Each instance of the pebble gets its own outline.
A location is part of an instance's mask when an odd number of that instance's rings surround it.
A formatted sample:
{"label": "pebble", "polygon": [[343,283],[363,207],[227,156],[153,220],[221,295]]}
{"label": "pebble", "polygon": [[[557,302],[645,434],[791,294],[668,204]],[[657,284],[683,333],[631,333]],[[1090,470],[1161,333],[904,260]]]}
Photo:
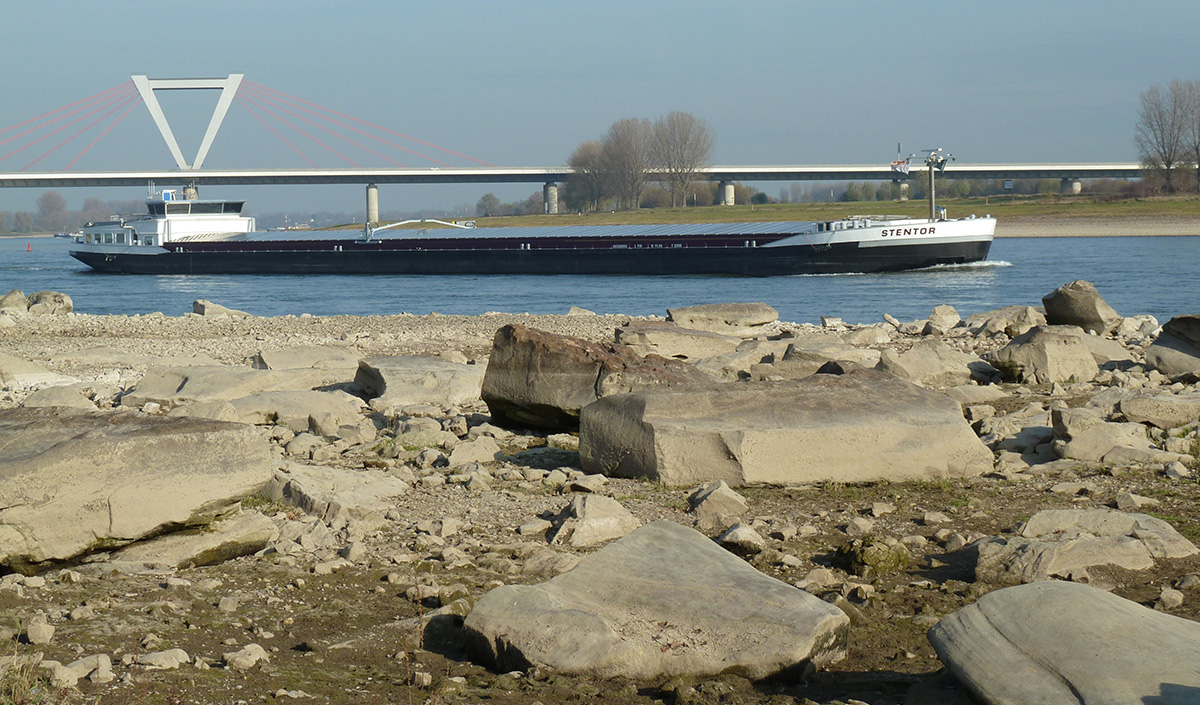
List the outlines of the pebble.
{"label": "pebble", "polygon": [[1179,590],[1171,588],[1164,588],[1161,592],[1156,606],[1164,610],[1171,610],[1180,607],[1184,601],[1184,594]]}

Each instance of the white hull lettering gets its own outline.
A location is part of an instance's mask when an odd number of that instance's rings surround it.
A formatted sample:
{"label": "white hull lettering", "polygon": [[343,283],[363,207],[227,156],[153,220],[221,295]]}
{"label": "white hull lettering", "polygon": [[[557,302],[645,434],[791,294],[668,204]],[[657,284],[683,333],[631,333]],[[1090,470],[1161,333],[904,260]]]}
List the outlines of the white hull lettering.
{"label": "white hull lettering", "polygon": [[932,235],[936,233],[936,228],[931,225],[926,227],[917,227],[903,228],[883,229],[881,232],[881,237],[889,237],[913,235]]}

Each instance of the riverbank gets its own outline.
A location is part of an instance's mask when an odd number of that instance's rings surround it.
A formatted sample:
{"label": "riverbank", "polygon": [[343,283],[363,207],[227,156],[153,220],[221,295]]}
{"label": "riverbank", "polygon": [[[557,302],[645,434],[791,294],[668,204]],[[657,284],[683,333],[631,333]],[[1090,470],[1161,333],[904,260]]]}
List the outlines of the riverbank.
{"label": "riverbank", "polygon": [[[1200,484],[1136,459],[1103,463],[1057,458],[1052,448],[1051,408],[1112,406],[1116,395],[1152,394],[1168,399],[1200,391],[1145,370],[1147,335],[1133,325],[1126,334],[1098,340],[1108,361],[1093,382],[961,385],[957,391],[995,461],[991,472],[976,477],[741,488],[740,519],[762,542],[751,550],[732,547],[754,569],[837,605],[851,620],[845,658],[797,681],[755,682],[733,675],[713,677],[597,678],[536,667],[517,671],[487,669],[465,651],[459,618],[500,586],[536,585],[597,552],[598,548],[551,541],[549,528],[572,500],[595,493],[620,504],[641,524],[662,520],[690,527],[689,490],[641,479],[583,476],[575,435],[493,427],[489,407],[476,397],[452,406],[431,402],[397,409],[367,404],[318,438],[279,412],[256,427],[270,447],[277,478],[297,478],[294,497],[246,499],[241,513],[277,527],[266,549],[212,565],[152,565],[109,551],[29,577],[0,574],[0,634],[8,634],[12,655],[71,663],[100,654],[108,665],[53,702],[143,703],[170,692],[173,701],[215,704],[238,701],[357,702],[485,701],[506,705],[575,700],[621,705],[740,702],[750,705],[848,702],[897,705],[913,687],[932,689],[938,703],[963,692],[936,679],[943,666],[925,634],[929,627],[1005,584],[978,576],[966,545],[985,537],[1012,537],[1021,523],[1045,509],[1103,510],[1135,500],[1193,541],[1200,540]],[[152,368],[184,370],[199,385],[222,376],[244,381],[256,376],[302,387],[304,398],[360,399],[355,360],[408,354],[486,367],[497,328],[515,323],[611,345],[614,329],[646,317],[563,315],[246,317],[235,315],[22,315],[0,328],[0,352],[69,378],[73,401],[112,425],[176,421],[200,399],[148,400]],[[1003,325],[962,324],[933,335],[922,322],[870,326],[769,324],[751,344],[780,351],[792,343],[809,355],[870,360],[943,345],[948,360],[989,354],[1007,343]],[[1194,622],[1200,615],[1200,556],[1156,560],[1148,569],[1093,567],[1070,575],[1124,598]],[[856,574],[834,561],[838,549],[868,535],[909,547],[911,564],[876,574]],[[1157,444],[1190,453],[1200,445],[1193,424],[1169,433],[1151,429]],[[662,642],[662,653],[691,649],[698,627],[672,623]],[[456,456],[487,437],[500,454],[467,463]],[[29,388],[0,392],[0,410],[29,402]],[[802,354],[763,370],[768,378],[811,363]],[[723,335],[674,332],[692,341],[694,355]],[[738,517],[722,517],[702,532],[714,539]],[[243,670],[238,654],[253,647],[265,658]],[[115,483],[105,496],[118,509],[129,488]],[[254,381],[239,399],[265,398]],[[697,608],[714,610],[707,597],[696,597]],[[960,360],[957,381],[971,376]]]}
{"label": "riverbank", "polygon": [[1200,217],[1187,215],[1075,216],[1067,215],[1046,216],[1019,216],[998,218],[996,232],[997,238],[1034,237],[1120,237],[1143,236],[1200,236]]}

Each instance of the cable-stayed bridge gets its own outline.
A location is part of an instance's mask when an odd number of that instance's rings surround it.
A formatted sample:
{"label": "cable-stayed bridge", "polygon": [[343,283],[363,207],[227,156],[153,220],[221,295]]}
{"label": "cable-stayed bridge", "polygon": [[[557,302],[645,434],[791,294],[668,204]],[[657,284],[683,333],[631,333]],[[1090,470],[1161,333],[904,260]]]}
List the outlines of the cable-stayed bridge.
{"label": "cable-stayed bridge", "polygon": [[[31,159],[15,171],[0,171],[0,188],[99,187],[161,185],[261,185],[362,184],[367,186],[368,219],[378,219],[377,184],[542,183],[547,213],[557,212],[557,186],[573,174],[571,167],[501,167],[244,79],[242,73],[222,78],[151,79],[139,74],[126,83],[0,130],[0,166]],[[309,165],[303,169],[206,169],[202,167],[229,108],[236,102]],[[71,171],[75,164],[140,104],[146,106],[176,163],[176,169],[121,171]],[[884,181],[902,178],[890,164],[872,165],[743,165],[706,167],[699,172],[707,179],[722,184],[718,192],[725,203],[731,203],[734,181]],[[1137,163],[1050,163],[1046,164],[948,164],[943,173],[948,178],[995,179],[1060,179],[1064,193],[1076,189],[1081,178],[1139,178],[1141,169]],[[197,154],[188,162],[157,99],[158,91],[221,91]],[[37,171],[33,169],[61,150],[77,148],[92,131],[96,133],[60,171]],[[347,163],[339,168],[320,167],[297,142]],[[364,153],[391,166],[366,166],[358,162]],[[397,158],[421,163],[410,167]]]}

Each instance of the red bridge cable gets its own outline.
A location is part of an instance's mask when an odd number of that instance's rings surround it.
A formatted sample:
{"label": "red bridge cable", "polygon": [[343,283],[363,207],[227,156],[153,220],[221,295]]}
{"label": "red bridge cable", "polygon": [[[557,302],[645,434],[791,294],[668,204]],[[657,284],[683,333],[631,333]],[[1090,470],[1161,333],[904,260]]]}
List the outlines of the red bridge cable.
{"label": "red bridge cable", "polygon": [[[452,165],[372,134],[304,107],[296,103],[288,103],[299,110],[311,114],[319,119],[324,120],[379,142],[398,149],[441,166],[451,168]],[[255,95],[263,100],[268,100],[277,105],[285,101],[259,92],[255,89],[250,89],[256,91]]]}
{"label": "red bridge cable", "polygon": [[[403,166],[397,162],[374,150],[358,142],[336,132],[307,118],[292,111],[285,106],[278,103],[274,102],[275,107],[304,122],[346,142],[396,165]],[[262,104],[257,97],[248,94],[247,99],[254,101],[261,106]],[[359,164],[352,162],[355,167],[362,167]]]}
{"label": "red bridge cable", "polygon": [[133,88],[132,82],[126,82],[109,89],[46,113],[29,119],[0,130],[0,135],[4,133],[40,119],[57,113],[83,103],[87,103],[107,94],[122,88]]}
{"label": "red bridge cable", "polygon": [[75,139],[80,135],[109,117],[123,107],[132,103],[136,104],[140,97],[135,95],[128,98],[123,102],[118,104],[106,113],[74,133],[44,153],[36,159],[22,167],[19,171],[24,172],[48,156]]}
{"label": "red bridge cable", "polygon": [[44,135],[11,152],[0,157],[0,161],[3,161],[18,153],[27,149],[79,122],[103,110],[114,102],[119,102],[123,98],[128,98],[130,94],[127,93],[108,99],[100,105],[93,108],[88,112]]}
{"label": "red bridge cable", "polygon": [[[284,111],[303,121],[327,132],[337,137],[377,156],[399,167],[406,166],[390,158],[383,154],[333,131],[300,115],[291,111],[284,103],[269,96],[247,94],[248,99],[260,101],[267,101],[279,109]],[[325,119],[353,130],[354,128],[346,126],[318,115],[319,119]],[[362,131],[354,130],[358,132]]]}
{"label": "red bridge cable", "polygon": [[[278,115],[269,108],[261,104],[255,103],[257,107],[292,129],[308,138],[312,141],[356,167],[361,167],[356,163],[316,137],[312,135],[283,118]],[[251,95],[246,97],[253,102]]]}
{"label": "red bridge cable", "polygon": [[234,99],[240,104],[253,116],[258,120],[278,138],[282,141],[307,162],[312,167],[318,166],[297,148],[271,125],[257,113],[239,96],[235,94]]}
{"label": "red bridge cable", "polygon": [[138,99],[131,103],[127,109],[114,121],[107,127],[73,159],[64,167],[64,171],[68,170],[97,143],[104,137],[132,111],[142,103],[141,99],[139,94]]}
{"label": "red bridge cable", "polygon": [[[2,145],[43,129],[72,115],[88,106],[84,105],[57,117],[43,122],[22,132],[0,141],[0,145]],[[128,90],[101,100],[99,106],[92,106],[96,110],[100,110],[116,101],[118,101],[135,91],[131,84],[126,84]],[[83,101],[80,101],[67,107],[71,107]],[[53,112],[60,112],[64,108]],[[97,102],[94,100],[89,100],[89,102]],[[27,120],[22,125],[31,121]]]}
{"label": "red bridge cable", "polygon": [[285,93],[251,81],[243,81],[243,85],[247,85],[281,95],[287,98],[354,121],[396,136],[413,141],[485,166],[495,166],[490,163],[440,146],[366,121]]}

